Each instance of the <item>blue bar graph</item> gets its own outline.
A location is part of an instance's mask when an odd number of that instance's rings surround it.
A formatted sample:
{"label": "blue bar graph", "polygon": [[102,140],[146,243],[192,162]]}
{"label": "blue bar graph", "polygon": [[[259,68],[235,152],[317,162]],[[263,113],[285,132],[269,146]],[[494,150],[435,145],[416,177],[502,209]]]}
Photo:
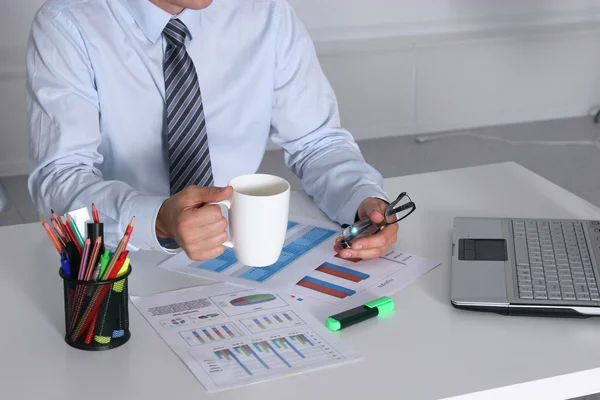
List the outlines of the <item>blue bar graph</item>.
{"label": "blue bar graph", "polygon": [[337,233],[335,231],[319,228],[314,228],[284,247],[278,261],[274,264],[268,267],[250,268],[239,277],[258,282],[262,282],[268,279],[279,271],[331,237]]}
{"label": "blue bar graph", "polygon": [[[208,260],[202,263],[195,265],[195,267],[206,270],[220,273],[224,271],[238,262],[233,249],[227,248],[220,256],[214,259]],[[288,222],[287,230],[291,229],[298,224],[294,222]]]}
{"label": "blue bar graph", "polygon": [[306,358],[305,357],[300,351],[296,349],[296,347],[292,345],[290,341],[289,341],[285,338],[282,339],[302,358]]}
{"label": "blue bar graph", "polygon": [[351,297],[353,295],[357,292],[353,290],[342,286],[336,285],[332,283],[308,276],[306,276],[303,280],[310,283],[334,290],[340,292],[344,293]]}
{"label": "blue bar graph", "polygon": [[308,343],[312,346],[314,346],[314,344],[303,334],[299,335]]}
{"label": "blue bar graph", "polygon": [[251,371],[244,365],[234,353],[229,350],[226,350],[231,357],[243,368],[248,375],[253,375]]}
{"label": "blue bar graph", "polygon": [[198,268],[215,272],[222,272],[236,263],[238,263],[233,249],[227,248],[220,256],[214,259],[209,260],[197,265],[197,269]]}
{"label": "blue bar graph", "polygon": [[250,346],[244,346],[263,366],[267,369],[271,369],[270,368],[259,356]]}
{"label": "blue bar graph", "polygon": [[316,270],[330,275],[355,282],[360,282],[370,278],[370,275],[348,268],[325,262],[320,266]]}
{"label": "blue bar graph", "polygon": [[254,378],[268,376],[267,374],[279,372],[285,374],[291,369],[297,368],[317,362],[330,360],[331,355],[323,348],[323,344],[311,341],[319,338],[309,340],[310,333],[294,332],[277,337],[271,337],[260,342],[240,344],[230,348],[214,351],[214,358],[210,361],[199,355],[208,365],[207,371],[218,372],[215,377],[222,375],[223,381],[229,382],[234,377],[245,380],[247,376]]}
{"label": "blue bar graph", "polygon": [[265,341],[266,342],[262,342],[265,343],[273,353],[274,354],[289,368],[293,368],[292,367],[287,360],[280,355],[269,343]]}

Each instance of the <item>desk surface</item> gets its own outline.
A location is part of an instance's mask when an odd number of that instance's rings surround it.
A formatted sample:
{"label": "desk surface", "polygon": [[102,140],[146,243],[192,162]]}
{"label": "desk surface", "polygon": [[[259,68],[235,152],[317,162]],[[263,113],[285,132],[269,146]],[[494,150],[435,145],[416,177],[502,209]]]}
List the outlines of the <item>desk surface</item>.
{"label": "desk surface", "polygon": [[[64,343],[62,291],[57,256],[39,223],[0,228],[0,301],[3,320],[0,332],[0,393],[6,399],[57,399],[66,400],[119,398],[136,399],[195,398],[228,399],[387,398],[431,399],[448,397],[563,374],[600,367],[600,319],[572,320],[513,317],[456,310],[449,303],[449,267],[453,218],[457,216],[494,216],[574,218],[600,218],[600,209],[514,163],[506,163],[388,179],[384,183],[390,195],[406,190],[418,206],[417,212],[401,224],[397,248],[441,261],[443,265],[394,295],[397,308],[393,318],[375,319],[363,323],[361,328],[342,332],[340,337],[365,357],[356,363],[272,381],[236,390],[208,395],[201,385],[134,308],[130,306],[132,339],[125,345],[112,351],[93,353],[72,349]],[[197,278],[169,272],[156,267],[166,256],[157,253],[141,252],[131,256],[135,270],[130,279],[130,294],[141,295],[209,283]],[[292,203],[295,214],[324,218],[304,194],[294,193]],[[100,381],[109,382],[108,386],[98,385]]]}

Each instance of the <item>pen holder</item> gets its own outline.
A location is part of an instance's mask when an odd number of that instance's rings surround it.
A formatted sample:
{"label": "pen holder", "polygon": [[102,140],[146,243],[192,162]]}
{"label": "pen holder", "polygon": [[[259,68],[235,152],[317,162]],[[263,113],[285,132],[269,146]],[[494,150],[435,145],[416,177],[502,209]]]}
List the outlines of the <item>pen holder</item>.
{"label": "pen holder", "polygon": [[127,272],[115,279],[103,281],[82,281],[68,277],[61,268],[59,274],[63,280],[65,321],[65,341],[71,346],[79,349],[95,351],[112,349],[122,345],[128,341],[130,337],[128,313],[128,294],[127,281],[132,269],[130,265]]}

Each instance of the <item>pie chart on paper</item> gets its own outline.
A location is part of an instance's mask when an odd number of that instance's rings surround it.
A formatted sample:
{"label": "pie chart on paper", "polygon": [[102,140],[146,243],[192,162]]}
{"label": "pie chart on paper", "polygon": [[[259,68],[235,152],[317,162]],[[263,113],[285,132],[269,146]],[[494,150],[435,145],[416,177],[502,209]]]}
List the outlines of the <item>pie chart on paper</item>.
{"label": "pie chart on paper", "polygon": [[230,301],[231,306],[249,306],[263,303],[271,301],[276,299],[275,295],[269,294],[257,294],[255,295],[250,295],[242,297],[237,298]]}

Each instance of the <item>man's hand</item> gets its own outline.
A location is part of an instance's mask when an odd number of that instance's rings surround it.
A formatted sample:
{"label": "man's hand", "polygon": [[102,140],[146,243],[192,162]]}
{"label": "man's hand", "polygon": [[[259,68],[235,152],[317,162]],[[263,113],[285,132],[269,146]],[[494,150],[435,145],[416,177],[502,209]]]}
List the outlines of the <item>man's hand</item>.
{"label": "man's hand", "polygon": [[[378,258],[386,252],[391,244],[395,243],[397,239],[398,224],[393,224],[382,229],[374,235],[356,240],[352,245],[352,249],[342,249],[339,245],[341,238],[337,239],[334,249],[343,258],[356,258],[364,260]],[[358,212],[359,219],[364,219],[368,218],[373,222],[380,225],[384,220],[384,214],[388,204],[380,199],[372,198],[368,198],[361,203]]]}
{"label": "man's hand", "polygon": [[190,259],[198,261],[205,261],[219,256],[224,250],[223,244],[228,238],[226,230],[228,221],[223,217],[219,205],[205,205],[209,203],[222,201],[231,197],[234,190],[230,187],[223,188],[190,186],[165,201],[159,211],[155,225],[157,238],[173,238],[185,252]]}

